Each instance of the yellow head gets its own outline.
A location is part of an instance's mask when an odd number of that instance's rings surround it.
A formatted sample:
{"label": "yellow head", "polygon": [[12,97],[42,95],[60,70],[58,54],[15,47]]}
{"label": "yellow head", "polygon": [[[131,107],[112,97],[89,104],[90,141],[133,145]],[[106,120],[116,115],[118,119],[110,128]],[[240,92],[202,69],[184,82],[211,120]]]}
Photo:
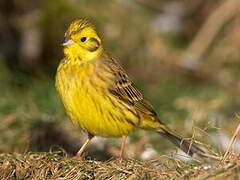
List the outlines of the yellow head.
{"label": "yellow head", "polygon": [[72,22],[65,34],[65,39],[63,43],[64,48],[64,52],[68,59],[78,59],[84,63],[89,61],[100,56],[103,50],[101,42],[101,40],[97,34],[93,25],[86,19],[79,19]]}

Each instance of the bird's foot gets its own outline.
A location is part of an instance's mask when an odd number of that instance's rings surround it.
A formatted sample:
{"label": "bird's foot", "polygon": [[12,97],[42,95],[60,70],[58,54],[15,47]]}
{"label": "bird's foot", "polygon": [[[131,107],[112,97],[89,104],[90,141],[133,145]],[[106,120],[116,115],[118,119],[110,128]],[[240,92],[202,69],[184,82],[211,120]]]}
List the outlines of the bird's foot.
{"label": "bird's foot", "polygon": [[78,155],[71,157],[64,158],[66,159],[64,160],[68,160],[79,161],[83,161],[81,156],[76,156]]}

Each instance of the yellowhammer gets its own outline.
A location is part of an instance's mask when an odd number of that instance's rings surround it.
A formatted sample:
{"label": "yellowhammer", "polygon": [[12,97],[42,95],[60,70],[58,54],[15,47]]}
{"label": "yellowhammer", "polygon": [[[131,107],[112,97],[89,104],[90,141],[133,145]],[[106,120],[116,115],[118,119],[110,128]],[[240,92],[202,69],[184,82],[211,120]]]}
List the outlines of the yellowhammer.
{"label": "yellowhammer", "polygon": [[190,155],[194,153],[202,152],[202,150],[186,141],[182,137],[162,123],[158,117],[152,106],[135,86],[126,73],[116,60],[107,55],[103,48],[101,40],[97,34],[93,25],[86,19],[80,19],[74,21],[70,26],[65,34],[65,39],[63,43],[65,56],[58,68],[56,76],[56,86],[66,112],[74,124],[84,130],[88,133],[88,139],[81,148],[73,159],[81,160],[81,155],[89,142],[94,136],[111,137],[122,137],[122,143],[120,153],[120,159],[122,157],[127,136],[136,128],[155,131],[167,138],[173,143],[185,152]]}

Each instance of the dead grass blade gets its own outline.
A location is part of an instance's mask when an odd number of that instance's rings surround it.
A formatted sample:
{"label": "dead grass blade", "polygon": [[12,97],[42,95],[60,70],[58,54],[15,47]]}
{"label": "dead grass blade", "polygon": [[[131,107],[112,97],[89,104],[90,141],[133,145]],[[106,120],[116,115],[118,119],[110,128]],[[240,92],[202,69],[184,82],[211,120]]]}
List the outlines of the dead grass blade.
{"label": "dead grass blade", "polygon": [[[240,123],[239,123],[229,143],[226,151],[221,161],[221,162],[225,162],[226,160],[227,158],[228,160],[228,155],[232,154],[229,152],[232,150],[234,153],[234,148],[236,139],[238,134],[239,134],[240,128]],[[237,119],[240,119],[240,117],[237,113],[236,115]]]}

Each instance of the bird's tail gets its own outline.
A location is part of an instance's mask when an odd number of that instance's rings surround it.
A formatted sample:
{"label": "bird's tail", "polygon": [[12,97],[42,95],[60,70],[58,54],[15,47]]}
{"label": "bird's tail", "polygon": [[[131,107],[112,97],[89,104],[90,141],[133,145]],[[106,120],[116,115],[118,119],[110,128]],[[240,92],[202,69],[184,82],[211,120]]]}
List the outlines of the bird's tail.
{"label": "bird's tail", "polygon": [[183,138],[175,132],[169,128],[164,125],[164,126],[158,129],[157,128],[157,132],[161,134],[164,138],[165,137],[175,145],[177,146],[183,151],[187,154],[191,156],[194,154],[198,154],[200,155],[204,153],[204,151],[195,145],[195,144],[188,141]]}

